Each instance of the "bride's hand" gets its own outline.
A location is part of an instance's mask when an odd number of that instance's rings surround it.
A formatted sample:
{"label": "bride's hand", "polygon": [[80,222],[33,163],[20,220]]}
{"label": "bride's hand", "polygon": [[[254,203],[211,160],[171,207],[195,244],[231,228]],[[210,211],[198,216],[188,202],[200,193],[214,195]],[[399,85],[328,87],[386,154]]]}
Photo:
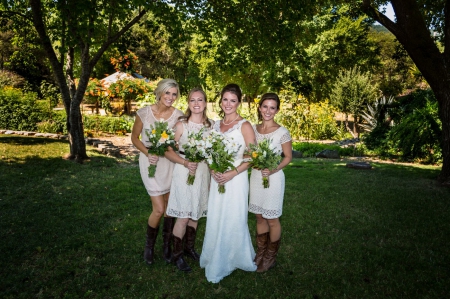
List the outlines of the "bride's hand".
{"label": "bride's hand", "polygon": [[237,174],[238,173],[234,170],[230,170],[220,175],[219,180],[215,180],[220,184],[223,185],[228,182],[232,180]]}
{"label": "bride's hand", "polygon": [[148,160],[151,165],[156,165],[159,160],[159,156],[150,154],[148,154]]}

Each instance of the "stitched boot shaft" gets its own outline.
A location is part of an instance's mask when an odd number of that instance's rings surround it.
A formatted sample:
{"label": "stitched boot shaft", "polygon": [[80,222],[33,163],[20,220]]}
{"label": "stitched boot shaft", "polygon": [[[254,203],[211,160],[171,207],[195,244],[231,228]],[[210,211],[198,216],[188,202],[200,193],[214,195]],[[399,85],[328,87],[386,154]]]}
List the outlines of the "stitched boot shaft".
{"label": "stitched boot shaft", "polygon": [[183,257],[183,243],[182,239],[179,238],[174,235],[173,236],[173,246],[174,244],[173,253],[173,261],[178,269],[181,271],[186,272],[191,272],[192,269],[190,267],[186,262]]}
{"label": "stitched boot shaft", "polygon": [[257,234],[256,238],[257,250],[257,252],[254,261],[257,266],[259,265],[266,251],[269,237],[269,232],[261,234]]}
{"label": "stitched boot shaft", "polygon": [[146,240],[144,251],[144,260],[147,264],[151,265],[153,263],[154,259],[154,247],[158,233],[159,229],[159,225],[157,228],[152,228],[151,226],[147,225],[147,229]]}
{"label": "stitched boot shaft", "polygon": [[172,261],[172,250],[171,245],[172,237],[172,233],[175,221],[174,222],[174,218],[170,217],[164,217],[162,233],[163,241],[163,257],[166,262],[169,263]]}
{"label": "stitched boot shaft", "polygon": [[258,264],[257,272],[264,272],[270,269],[276,265],[276,258],[279,248],[281,239],[278,239],[280,240],[274,242],[270,242],[270,237],[267,249],[259,265]]}
{"label": "stitched boot shaft", "polygon": [[200,257],[200,256],[195,250],[196,230],[194,227],[188,226],[186,228],[185,240],[184,247],[184,251],[185,255],[190,257],[191,258],[195,261],[199,261]]}

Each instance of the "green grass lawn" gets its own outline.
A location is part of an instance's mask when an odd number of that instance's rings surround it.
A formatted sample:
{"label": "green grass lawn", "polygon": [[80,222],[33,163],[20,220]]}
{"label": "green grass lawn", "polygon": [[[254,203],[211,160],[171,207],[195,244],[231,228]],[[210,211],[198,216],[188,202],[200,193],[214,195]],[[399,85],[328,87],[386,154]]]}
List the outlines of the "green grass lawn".
{"label": "green grass lawn", "polygon": [[[373,163],[373,170],[358,170],[345,168],[346,162],[337,160],[297,159],[286,169],[286,191],[282,221],[283,233],[277,267],[263,274],[237,270],[217,284],[208,283],[201,268],[188,259],[194,271],[186,275],[162,260],[161,233],[157,241],[155,265],[147,266],[142,257],[147,218],[151,210],[149,198],[143,186],[136,161],[103,156],[88,148],[91,160],[81,165],[61,158],[68,150],[68,142],[50,139],[0,135],[0,270],[0,298],[291,298],[446,298],[450,292],[450,189],[437,186],[438,167]],[[197,248],[200,252],[206,219],[199,221]],[[249,213],[249,226],[253,238],[255,233],[255,219]]]}

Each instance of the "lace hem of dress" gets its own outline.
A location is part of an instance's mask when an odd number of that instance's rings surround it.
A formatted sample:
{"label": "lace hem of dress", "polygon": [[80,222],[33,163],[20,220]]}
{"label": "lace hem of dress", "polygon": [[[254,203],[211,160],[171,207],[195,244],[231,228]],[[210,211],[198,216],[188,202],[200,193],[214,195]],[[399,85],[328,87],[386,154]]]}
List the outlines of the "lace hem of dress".
{"label": "lace hem of dress", "polygon": [[254,204],[249,204],[249,206],[248,211],[255,214],[259,214],[263,215],[265,219],[272,219],[277,218],[281,216],[282,212],[281,210],[267,210],[261,207]]}
{"label": "lace hem of dress", "polygon": [[196,220],[202,217],[206,217],[207,215],[207,211],[203,211],[200,216],[189,211],[179,211],[172,209],[170,209],[166,211],[167,215],[178,218],[188,218]]}

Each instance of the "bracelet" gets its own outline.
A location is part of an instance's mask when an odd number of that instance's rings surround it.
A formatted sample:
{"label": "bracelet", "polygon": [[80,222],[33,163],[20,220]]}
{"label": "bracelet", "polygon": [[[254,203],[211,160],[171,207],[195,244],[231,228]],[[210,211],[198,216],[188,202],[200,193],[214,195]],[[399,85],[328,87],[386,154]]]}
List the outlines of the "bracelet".
{"label": "bracelet", "polygon": [[238,175],[239,173],[239,171],[237,167],[235,169],[237,173]]}
{"label": "bracelet", "polygon": [[188,160],[184,159],[183,166],[186,167],[185,162]]}

